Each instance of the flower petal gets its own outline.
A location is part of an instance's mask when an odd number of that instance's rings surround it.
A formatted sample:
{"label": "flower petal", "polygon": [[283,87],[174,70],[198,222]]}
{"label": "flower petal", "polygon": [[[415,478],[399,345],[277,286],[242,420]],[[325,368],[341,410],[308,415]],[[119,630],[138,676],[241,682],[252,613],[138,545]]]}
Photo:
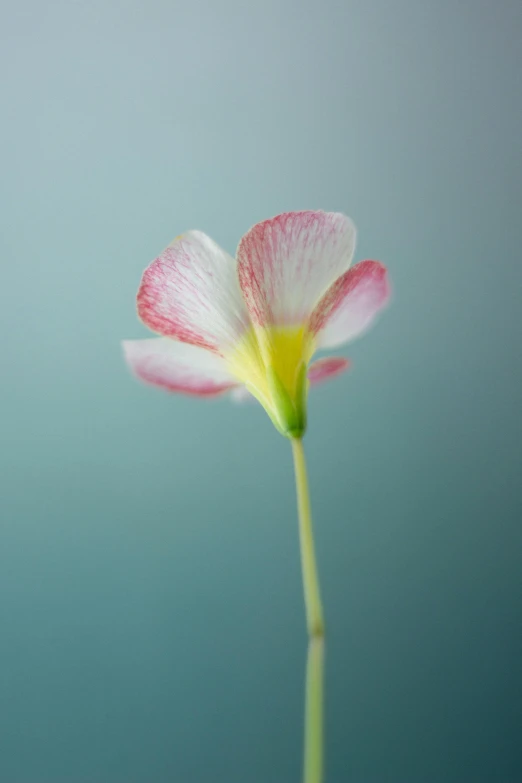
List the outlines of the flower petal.
{"label": "flower petal", "polygon": [[139,316],[148,327],[162,335],[174,337],[180,341],[218,351],[235,343],[249,322],[248,316],[239,286],[235,260],[206,235],[198,231],[189,231],[174,240],[144,272],[137,299]]}
{"label": "flower petal", "polygon": [[311,385],[315,385],[338,375],[347,370],[350,365],[349,360],[343,357],[326,357],[318,360],[311,364],[308,370],[308,378]]}
{"label": "flower petal", "polygon": [[237,253],[239,281],[253,323],[258,326],[279,325],[296,325],[306,321],[320,298],[337,278],[349,267],[355,247],[356,229],[351,220],[342,214],[317,211],[303,211],[283,214],[257,224],[241,239]]}
{"label": "flower petal", "polygon": [[239,404],[256,402],[256,398],[252,395],[244,385],[240,385],[231,390],[231,397],[234,402]]}
{"label": "flower petal", "polygon": [[376,315],[388,300],[390,291],[386,267],[377,261],[366,260],[357,264],[338,279],[328,290],[315,309],[311,317],[309,329],[318,336],[318,348],[335,347],[359,335],[368,328]]}
{"label": "flower petal", "polygon": [[166,338],[154,338],[150,339],[122,341],[126,360],[133,373],[142,380],[173,392],[180,392],[200,396],[214,396],[231,389],[237,385],[237,381],[228,371],[224,360],[219,356],[205,349]]}

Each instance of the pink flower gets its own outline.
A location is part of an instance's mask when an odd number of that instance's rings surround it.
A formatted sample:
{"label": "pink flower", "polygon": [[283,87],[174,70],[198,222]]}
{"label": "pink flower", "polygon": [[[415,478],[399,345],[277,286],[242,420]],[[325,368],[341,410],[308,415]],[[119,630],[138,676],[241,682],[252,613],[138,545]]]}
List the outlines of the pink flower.
{"label": "pink flower", "polygon": [[317,211],[285,213],[254,225],[239,242],[236,261],[202,232],[190,231],[177,237],[145,270],[137,296],[138,314],[142,321],[161,337],[123,342],[126,359],[133,372],[142,380],[174,392],[210,397],[231,391],[236,398],[251,394],[262,404],[280,433],[297,438],[306,428],[306,401],[309,385],[334,377],[348,367],[348,361],[340,357],[327,357],[309,364],[316,350],[334,348],[360,335],[367,329],[390,296],[386,268],[377,261],[365,260],[350,268],[355,246],[356,230],[352,221],[342,214]]}

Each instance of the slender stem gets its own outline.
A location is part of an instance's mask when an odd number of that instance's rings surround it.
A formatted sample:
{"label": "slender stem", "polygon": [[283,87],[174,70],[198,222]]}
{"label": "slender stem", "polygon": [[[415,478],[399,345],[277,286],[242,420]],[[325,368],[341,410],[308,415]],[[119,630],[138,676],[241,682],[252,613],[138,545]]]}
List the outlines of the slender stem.
{"label": "slender stem", "polygon": [[304,745],[304,783],[320,783],[323,779],[323,689],[324,665],[324,638],[316,637],[309,640],[306,679],[306,699]]}
{"label": "slender stem", "polygon": [[306,465],[302,439],[292,439],[296,483],[303,582],[306,613],[309,642],[306,681],[306,695],[304,753],[304,783],[322,783],[323,777],[323,688],[324,666],[324,642],[325,630],[314,545]]}
{"label": "slender stem", "polygon": [[324,624],[323,615],[314,545],[308,484],[305,458],[302,439],[292,439],[296,483],[302,568],[304,592],[308,633],[311,638],[324,637]]}

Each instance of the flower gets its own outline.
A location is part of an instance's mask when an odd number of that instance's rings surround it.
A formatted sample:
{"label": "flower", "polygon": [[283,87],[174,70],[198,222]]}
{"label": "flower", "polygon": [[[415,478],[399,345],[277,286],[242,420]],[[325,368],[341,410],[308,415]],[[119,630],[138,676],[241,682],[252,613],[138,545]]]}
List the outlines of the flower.
{"label": "flower", "polygon": [[356,230],[352,221],[342,214],[319,211],[287,212],[254,225],[239,242],[236,261],[201,231],[189,231],[177,237],[145,270],[137,296],[138,316],[159,338],[123,341],[125,357],[133,373],[145,381],[171,391],[206,397],[231,392],[236,399],[252,395],[262,404],[278,430],[288,437],[300,437],[306,428],[306,403],[309,385],[333,377],[346,369],[349,361],[340,357],[327,357],[309,364],[317,349],[334,348],[362,334],[390,297],[386,268],[378,261],[366,260],[350,267],[355,247]]}

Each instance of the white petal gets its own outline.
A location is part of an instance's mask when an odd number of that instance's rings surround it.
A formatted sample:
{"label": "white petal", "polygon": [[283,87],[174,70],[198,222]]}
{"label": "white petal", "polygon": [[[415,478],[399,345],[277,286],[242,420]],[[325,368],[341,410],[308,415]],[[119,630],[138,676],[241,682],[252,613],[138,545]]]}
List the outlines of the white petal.
{"label": "white petal", "polygon": [[189,231],[174,240],[144,272],[138,295],[138,314],[147,326],[160,334],[215,351],[224,350],[237,342],[249,322],[248,316],[239,285],[235,260],[206,235],[198,231]]}
{"label": "white petal", "polygon": [[331,348],[336,347],[360,335],[368,329],[381,309],[386,305],[390,295],[390,289],[386,267],[378,261],[367,260],[358,263],[337,280],[317,306],[310,320],[311,330],[318,335],[318,348]]}
{"label": "white petal", "polygon": [[237,385],[237,381],[228,371],[222,357],[206,349],[166,338],[153,338],[149,339],[123,341],[123,347],[126,360],[133,373],[145,382],[159,386],[170,391],[200,396],[213,396],[231,389]]}
{"label": "white petal", "polygon": [[255,225],[241,240],[237,253],[240,285],[252,320],[256,325],[293,325],[305,322],[322,296],[336,279],[349,268],[353,255],[357,231],[352,221],[342,214],[317,211],[303,211],[283,214]]}
{"label": "white petal", "polygon": [[240,385],[235,388],[231,391],[231,397],[233,401],[240,404],[247,403],[256,402],[255,398],[248,390],[244,385]]}

